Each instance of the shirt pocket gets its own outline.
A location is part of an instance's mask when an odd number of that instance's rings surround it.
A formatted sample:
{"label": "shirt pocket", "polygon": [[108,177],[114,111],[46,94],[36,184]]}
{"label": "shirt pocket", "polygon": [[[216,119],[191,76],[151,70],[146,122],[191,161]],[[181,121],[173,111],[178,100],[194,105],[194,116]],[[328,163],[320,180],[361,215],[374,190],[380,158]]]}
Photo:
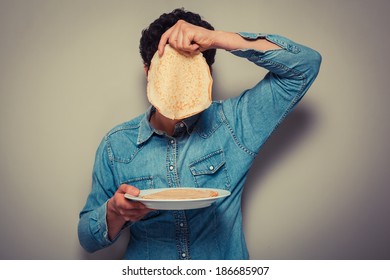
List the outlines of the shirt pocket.
{"label": "shirt pocket", "polygon": [[201,188],[218,188],[228,190],[230,189],[230,182],[229,173],[227,169],[225,157],[224,153],[222,149],[215,151],[210,153],[192,162],[189,167],[194,180],[195,186]]}

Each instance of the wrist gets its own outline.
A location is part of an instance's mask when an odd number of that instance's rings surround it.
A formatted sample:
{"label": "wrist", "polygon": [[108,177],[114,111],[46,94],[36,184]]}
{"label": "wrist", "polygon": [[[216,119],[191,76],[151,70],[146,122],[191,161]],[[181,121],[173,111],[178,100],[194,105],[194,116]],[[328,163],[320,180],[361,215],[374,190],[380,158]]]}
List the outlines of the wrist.
{"label": "wrist", "polygon": [[236,33],[223,31],[219,30],[215,30],[217,31],[214,31],[213,42],[213,48],[222,49],[229,51],[232,50],[239,48],[240,44],[244,40],[240,35]]}
{"label": "wrist", "polygon": [[115,238],[119,233],[121,229],[126,222],[122,216],[120,215],[116,209],[113,204],[113,201],[110,201],[114,198],[111,198],[107,203],[106,214],[106,218],[108,233],[108,237],[111,241],[115,239]]}
{"label": "wrist", "polygon": [[107,219],[108,222],[112,222],[116,221],[117,222],[119,221],[124,223],[125,221],[122,216],[118,211],[116,207],[114,205],[113,198],[112,198],[107,201],[107,211],[106,215]]}

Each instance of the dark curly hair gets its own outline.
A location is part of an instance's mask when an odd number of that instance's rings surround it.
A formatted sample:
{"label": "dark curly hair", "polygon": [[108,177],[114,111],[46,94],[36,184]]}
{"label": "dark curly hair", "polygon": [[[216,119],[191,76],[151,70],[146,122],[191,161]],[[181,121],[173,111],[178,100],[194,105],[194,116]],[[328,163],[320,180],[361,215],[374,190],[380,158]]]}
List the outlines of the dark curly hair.
{"label": "dark curly hair", "polygon": [[[140,42],[139,50],[145,66],[149,68],[153,56],[157,50],[160,39],[163,33],[175,24],[180,19],[192,24],[203,27],[210,30],[214,30],[214,27],[210,25],[207,21],[202,20],[201,15],[186,11],[182,8],[180,9],[176,9],[169,13],[163,13],[160,17],[150,24],[148,28],[143,30]],[[210,68],[214,61],[216,51],[215,49],[210,49],[202,52]]]}

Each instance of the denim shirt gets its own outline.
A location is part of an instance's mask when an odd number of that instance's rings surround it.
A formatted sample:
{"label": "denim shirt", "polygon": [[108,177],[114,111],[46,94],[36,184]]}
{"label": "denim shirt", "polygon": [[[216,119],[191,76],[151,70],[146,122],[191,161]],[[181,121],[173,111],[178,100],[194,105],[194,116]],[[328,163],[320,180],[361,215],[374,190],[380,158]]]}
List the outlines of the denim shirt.
{"label": "denim shirt", "polygon": [[249,259],[243,231],[241,207],[241,197],[248,170],[264,142],[303,96],[317,76],[321,61],[320,53],[278,35],[238,33],[247,39],[265,38],[283,48],[264,52],[251,49],[243,49],[231,51],[234,55],[242,57],[269,71],[259,83],[239,96],[222,101],[214,101],[210,107],[198,115],[185,119],[178,124],[172,137],[153,128],[148,120],[153,108],[132,120],[115,127],[103,139],[97,151],[93,172],[92,189],[80,214],[78,230],[80,243],[89,253],[110,246],[117,238],[112,241],[108,238],[106,219],[106,208],[107,202],[121,184],[129,184],[141,190],[168,187],[220,188],[231,192],[230,196],[218,200],[206,208],[187,210],[158,210],[151,212],[140,221],[126,223],[122,230],[130,230],[130,238],[124,259]]}

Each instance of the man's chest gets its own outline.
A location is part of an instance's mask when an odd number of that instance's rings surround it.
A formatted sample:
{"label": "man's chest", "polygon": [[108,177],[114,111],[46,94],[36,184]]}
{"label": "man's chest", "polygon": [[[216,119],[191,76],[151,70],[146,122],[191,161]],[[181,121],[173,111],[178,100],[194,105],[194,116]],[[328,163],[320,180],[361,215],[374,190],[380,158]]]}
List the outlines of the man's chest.
{"label": "man's chest", "polygon": [[118,185],[125,183],[132,185],[140,189],[175,187],[219,188],[229,190],[239,174],[246,168],[238,164],[241,154],[231,139],[228,134],[224,134],[222,130],[206,138],[202,138],[195,134],[189,135],[185,137],[173,138],[165,136],[152,136],[147,142],[142,145],[137,146],[125,141],[119,145],[114,145],[121,148],[116,150],[112,150],[114,156],[113,165],[115,176]]}

